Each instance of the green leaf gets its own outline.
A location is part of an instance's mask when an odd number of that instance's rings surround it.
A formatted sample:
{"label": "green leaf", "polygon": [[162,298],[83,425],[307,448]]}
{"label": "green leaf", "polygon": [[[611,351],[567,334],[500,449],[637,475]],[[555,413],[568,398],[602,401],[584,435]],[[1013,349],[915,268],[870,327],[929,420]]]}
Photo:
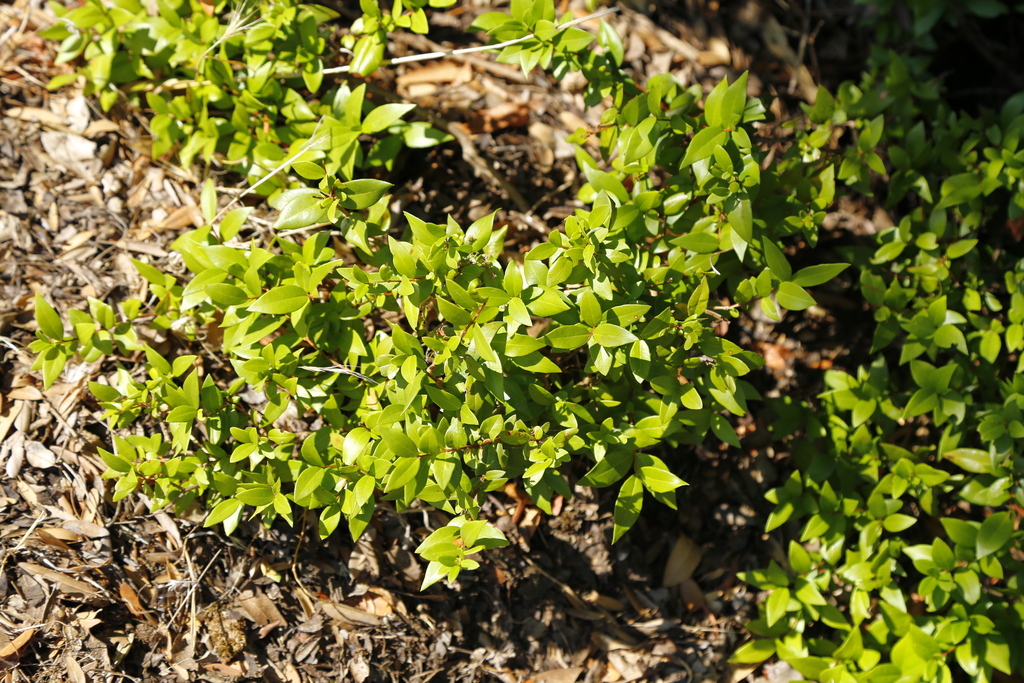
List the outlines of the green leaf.
{"label": "green leaf", "polygon": [[414,104],[391,103],[378,106],[368,113],[362,123],[361,129],[363,134],[372,134],[383,131],[398,121],[407,113],[415,108]]}
{"label": "green leaf", "polygon": [[638,339],[634,334],[619,326],[608,323],[602,323],[593,328],[593,339],[596,344],[606,348],[613,348],[637,341]]}
{"label": "green leaf", "polygon": [[255,506],[267,505],[273,502],[275,493],[272,486],[265,484],[250,485],[244,489],[240,487],[235,497],[244,504]]}
{"label": "green leaf", "polygon": [[448,558],[453,558],[461,556],[461,549],[455,545],[455,541],[459,536],[459,529],[453,526],[447,526],[439,528],[430,534],[414,551],[428,561],[438,561]]}
{"label": "green leaf", "polygon": [[588,327],[578,324],[573,324],[560,327],[548,333],[544,338],[548,345],[557,350],[571,350],[584,345],[591,339],[591,331]]}
{"label": "green leaf", "polygon": [[611,55],[616,65],[621,65],[624,57],[624,50],[621,38],[615,29],[609,24],[602,19],[600,23],[598,35],[599,44],[607,49],[609,54]]}
{"label": "green leaf", "polygon": [[704,115],[708,126],[724,128],[723,117],[724,109],[723,104],[729,85],[727,80],[723,78],[712,90],[705,99],[704,108]]}
{"label": "green leaf", "polygon": [[552,42],[557,50],[567,52],[578,52],[584,49],[594,41],[595,36],[587,31],[574,27],[568,27],[557,34]]}
{"label": "green leaf", "polygon": [[1014,532],[1014,524],[1009,512],[992,513],[983,523],[978,532],[976,544],[976,552],[979,559],[998,551],[1011,540]]}
{"label": "green leaf", "polygon": [[327,217],[327,211],[321,204],[322,194],[316,188],[301,188],[292,190],[286,190],[270,202],[273,207],[279,209],[280,213],[274,225],[277,230],[287,230],[304,228],[324,222]]}
{"label": "green leaf", "polygon": [[306,161],[297,161],[292,163],[291,167],[294,172],[301,177],[310,180],[319,180],[325,177],[326,173],[324,167],[318,164]]}
{"label": "green leaf", "polygon": [[803,310],[816,304],[815,299],[800,286],[792,282],[783,282],[779,285],[776,295],[776,299],[779,305],[787,309],[794,311]]}
{"label": "green leaf", "polygon": [[720,120],[718,124],[727,130],[732,130],[739,124],[743,117],[747,100],[747,72],[744,72],[733,84],[729,85],[721,99],[719,108],[720,114]]}
{"label": "green leaf", "polygon": [[774,655],[776,651],[775,641],[771,639],[759,639],[747,643],[737,649],[735,653],[729,659],[730,662],[740,664],[758,664],[766,660]]}
{"label": "green leaf", "polygon": [[354,180],[342,184],[341,188],[347,194],[341,202],[342,207],[353,210],[363,210],[375,205],[387,192],[393,184],[380,180],[367,178]]}
{"label": "green leaf", "polygon": [[643,498],[643,483],[636,475],[631,475],[623,483],[616,501],[613,513],[613,537],[612,542],[614,543],[631,528],[638,518],[642,508]]}
{"label": "green leaf", "polygon": [[737,197],[729,197],[726,204],[729,207],[727,215],[730,225],[737,234],[742,238],[744,242],[750,242],[753,238],[753,217],[750,199],[744,195]]}
{"label": "green leaf", "polygon": [[804,287],[816,286],[828,282],[849,267],[849,264],[820,264],[801,269],[789,280],[794,284]]}
{"label": "green leaf", "polygon": [[587,325],[592,327],[596,326],[601,322],[603,315],[602,307],[596,296],[592,290],[588,289],[583,291],[579,298],[580,316],[582,322]]}
{"label": "green leaf", "polygon": [[35,317],[40,331],[47,337],[54,340],[62,339],[64,335],[64,331],[63,324],[60,317],[55,310],[40,294],[36,293],[34,298],[35,312]]}
{"label": "green leaf", "polygon": [[719,126],[711,126],[701,130],[696,133],[686,149],[686,153],[679,168],[685,168],[698,161],[712,156],[717,148],[723,145],[728,138],[728,134]]}
{"label": "green leaf", "polygon": [[591,486],[601,488],[610,486],[625,477],[633,466],[634,460],[632,452],[625,449],[615,449],[608,452],[602,460],[592,467],[590,471],[578,483],[583,486]]}
{"label": "green leaf", "polygon": [[401,458],[415,458],[421,454],[414,441],[401,430],[393,428],[380,429],[382,439],[392,453]]}
{"label": "green leaf", "polygon": [[934,392],[928,389],[918,389],[908,402],[904,410],[904,417],[909,418],[916,417],[932,410],[938,405],[938,395]]}
{"label": "green leaf", "polygon": [[998,360],[998,356],[1001,348],[1001,338],[999,334],[992,330],[988,330],[982,335],[979,350],[981,356],[988,362],[993,364]]}
{"label": "green leaf", "polygon": [[250,312],[279,315],[288,314],[298,310],[309,303],[309,298],[306,291],[296,285],[283,285],[272,288],[247,307]]}
{"label": "green leaf", "polygon": [[636,457],[638,468],[638,476],[646,488],[655,493],[667,493],[687,484],[687,483],[671,472],[663,461],[656,457],[644,452],[639,452]]}
{"label": "green leaf", "polygon": [[301,500],[307,498],[313,494],[316,489],[320,487],[325,477],[326,472],[323,468],[314,466],[307,468],[300,473],[296,480],[294,494],[295,500]]}
{"label": "green leaf", "polygon": [[353,56],[350,66],[351,73],[358,77],[367,77],[378,68],[383,59],[385,45],[383,31],[379,31],[364,36],[358,40],[353,50]]}
{"label": "green leaf", "polygon": [[383,491],[389,492],[403,487],[416,478],[424,464],[426,460],[416,457],[407,457],[398,459],[388,479]]}
{"label": "green leaf", "polygon": [[527,335],[518,334],[514,334],[505,342],[505,354],[511,358],[528,355],[545,347],[544,341]]}
{"label": "green leaf", "polygon": [[701,315],[706,311],[709,298],[709,286],[706,277],[703,277],[700,283],[690,296],[687,303],[687,312],[689,316]]}
{"label": "green leaf", "polygon": [[212,224],[218,212],[218,203],[216,191],[216,187],[212,179],[208,179],[204,182],[200,200],[201,212],[205,221],[209,224]]}
{"label": "green leaf", "polygon": [[438,561],[431,561],[426,568],[420,588],[421,592],[425,590],[436,583],[448,577],[451,570],[451,566],[445,565]]}
{"label": "green leaf", "polygon": [[776,244],[766,237],[762,237],[762,244],[767,264],[773,275],[783,281],[790,280],[792,273],[791,267],[781,249]]}
{"label": "green leaf", "polygon": [[434,299],[442,319],[450,322],[457,326],[462,327],[469,325],[473,321],[473,316],[466,310],[447,300],[439,296]]}
{"label": "green leaf", "polygon": [[790,599],[790,592],[788,588],[781,587],[774,590],[769,597],[765,605],[765,616],[767,624],[770,627],[786,616]]}
{"label": "green leaf", "polygon": [[204,522],[204,527],[208,527],[213,526],[224,521],[240,512],[242,507],[242,501],[233,498],[222,501],[214,507]]}
{"label": "green leaf", "polygon": [[959,448],[944,453],[942,457],[951,461],[966,471],[978,474],[992,474],[996,471],[992,456],[989,452],[978,449],[968,448]]}
{"label": "green leaf", "polygon": [[902,514],[893,514],[886,517],[883,521],[883,528],[887,531],[895,533],[902,531],[912,526],[917,522],[916,518]]}
{"label": "green leaf", "polygon": [[965,240],[960,240],[950,245],[947,250],[947,254],[948,258],[953,259],[960,258],[974,249],[978,242],[978,239],[963,239]]}

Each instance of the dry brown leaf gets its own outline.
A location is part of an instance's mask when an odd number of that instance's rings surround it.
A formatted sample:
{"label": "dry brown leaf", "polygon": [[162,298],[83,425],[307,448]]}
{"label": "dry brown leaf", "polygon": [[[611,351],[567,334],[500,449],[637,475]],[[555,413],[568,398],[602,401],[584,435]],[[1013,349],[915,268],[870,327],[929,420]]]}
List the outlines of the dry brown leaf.
{"label": "dry brown leaf", "polygon": [[596,631],[591,632],[591,640],[598,648],[604,651],[623,650],[627,650],[637,645],[635,639],[631,642]]}
{"label": "dry brown leaf", "polygon": [[543,672],[534,677],[527,679],[526,683],[574,683],[585,670],[583,667],[566,668],[554,669]]}
{"label": "dry brown leaf", "polygon": [[168,253],[157,245],[142,242],[127,240],[117,240],[114,245],[127,251],[138,253],[144,253],[159,258],[167,257]]}
{"label": "dry brown leaf", "polygon": [[20,659],[20,652],[30,641],[36,630],[32,627],[23,631],[13,640],[0,647],[0,660],[6,663],[11,661],[15,667]]}
{"label": "dry brown leaf", "polygon": [[196,206],[187,206],[177,208],[168,214],[168,215],[156,229],[176,229],[186,227],[190,225],[197,227],[201,227],[203,220],[201,210]]}
{"label": "dry brown leaf", "polygon": [[64,550],[71,550],[71,548],[62,540],[56,537],[44,529],[37,529],[35,534],[39,540],[48,545]]}
{"label": "dry brown leaf", "polygon": [[119,595],[126,604],[131,612],[136,616],[143,616],[146,612],[140,601],[138,594],[132,586],[126,582],[122,582],[119,587]]}
{"label": "dry brown leaf", "polygon": [[182,539],[176,522],[165,512],[161,511],[154,514],[155,519],[168,536],[171,541],[172,550],[177,549],[182,547]]}
{"label": "dry brown leaf", "polygon": [[91,122],[82,134],[85,137],[90,138],[97,137],[104,134],[111,133],[120,133],[120,127],[114,122],[105,119],[102,119]]}
{"label": "dry brown leaf", "polygon": [[72,533],[91,538],[102,538],[109,537],[109,530],[104,526],[91,522],[80,519],[67,519],[62,524],[63,529]]}
{"label": "dry brown leaf", "polygon": [[23,386],[12,390],[12,391],[7,394],[7,398],[18,400],[39,401],[43,400],[44,396],[42,392],[35,386]]}
{"label": "dry brown leaf", "polygon": [[40,134],[40,141],[45,151],[54,161],[87,181],[94,181],[101,168],[101,162],[97,155],[97,147],[96,143],[78,135],[70,133],[46,131]]}
{"label": "dry brown leaf", "polygon": [[404,612],[404,606],[396,599],[394,595],[385,589],[377,587],[373,587],[360,596],[356,602],[356,606],[375,616],[386,616],[398,612]]}
{"label": "dry brown leaf", "polygon": [[[3,443],[11,427],[16,421],[23,408],[23,401],[16,400],[11,402],[4,412],[0,414],[0,443]],[[11,398],[10,393],[7,398]]]}
{"label": "dry brown leaf", "polygon": [[62,573],[43,566],[25,562],[18,564],[19,568],[26,572],[30,575],[36,577],[41,577],[57,584],[58,588],[64,593],[86,595],[93,595],[97,593],[97,590],[88,584],[71,578]]}
{"label": "dry brown leaf", "polygon": [[765,365],[771,369],[779,371],[785,370],[788,366],[788,358],[793,355],[792,351],[779,344],[767,342],[761,342],[756,345],[757,349],[765,359]]}
{"label": "dry brown leaf", "polygon": [[57,131],[65,132],[69,130],[66,124],[65,118],[46,109],[34,107],[13,107],[5,110],[4,116],[17,119],[28,122],[34,122]]}
{"label": "dry brown leaf", "polygon": [[706,67],[721,65],[729,65],[732,61],[732,55],[728,43],[722,39],[717,37],[713,37],[708,40],[708,49],[698,52],[697,60],[700,64]]}
{"label": "dry brown leaf", "polygon": [[370,676],[371,672],[370,667],[363,657],[357,654],[351,660],[348,665],[349,674],[356,683],[363,683]]}
{"label": "dry brown leaf", "polygon": [[670,587],[678,585],[690,578],[702,559],[702,550],[694,541],[682,533],[677,540],[666,564],[662,583],[663,587]]}
{"label": "dry brown leaf", "polygon": [[48,448],[40,442],[32,440],[25,440],[25,455],[26,459],[31,466],[40,469],[45,469],[53,467],[57,464],[58,460],[57,456]]}
{"label": "dry brown leaf", "polygon": [[526,508],[518,527],[520,537],[520,541],[526,551],[530,549],[529,545],[532,538],[538,529],[539,525],[542,520],[542,514],[540,510],[534,507]]}
{"label": "dry brown leaf", "polygon": [[583,595],[583,599],[589,603],[595,605],[612,612],[620,612],[626,609],[627,605],[621,601],[611,597],[603,595],[595,591],[591,591]]}
{"label": "dry brown leaf", "polygon": [[246,673],[240,666],[224,664],[215,662],[201,664],[205,670],[233,677],[240,677]]}
{"label": "dry brown leaf", "polygon": [[383,622],[380,618],[365,611],[351,606],[340,603],[326,602],[320,602],[319,606],[324,615],[330,619],[345,625],[354,626],[366,625],[371,626],[378,626]]}
{"label": "dry brown leaf", "polygon": [[679,585],[681,598],[685,606],[691,611],[703,608],[706,604],[706,599],[702,590],[695,580],[688,578]]}
{"label": "dry brown leaf", "polygon": [[68,240],[65,244],[62,251],[66,253],[78,247],[91,241],[96,235],[96,233],[90,230],[86,230],[77,233]]}
{"label": "dry brown leaf", "polygon": [[273,625],[282,625],[286,623],[283,617],[272,600],[271,600],[263,593],[258,591],[254,594],[246,597],[239,598],[238,603],[242,608],[250,619],[262,627]]}
{"label": "dry brown leaf", "polygon": [[1016,242],[1020,242],[1024,237],[1024,217],[1007,220],[1006,227]]}
{"label": "dry brown leaf", "polygon": [[65,654],[64,659],[65,667],[67,674],[67,680],[71,683],[87,683],[88,679],[84,671],[78,662],[69,654]]}
{"label": "dry brown leaf", "polygon": [[758,668],[759,664],[752,665],[748,664],[730,664],[728,676],[725,678],[733,683],[739,683],[745,679]]}

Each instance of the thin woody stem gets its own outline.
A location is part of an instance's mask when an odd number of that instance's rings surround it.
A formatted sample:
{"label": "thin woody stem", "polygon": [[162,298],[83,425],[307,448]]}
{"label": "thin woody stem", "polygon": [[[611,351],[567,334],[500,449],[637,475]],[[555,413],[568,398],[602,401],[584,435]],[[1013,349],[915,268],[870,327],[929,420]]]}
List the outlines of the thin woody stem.
{"label": "thin woody stem", "polygon": [[[534,38],[534,33],[525,36],[496,44],[433,52],[390,59],[381,62],[381,66],[391,65],[442,58],[449,55],[460,55],[502,49],[509,46],[521,43]],[[613,7],[558,25],[555,29],[560,30],[617,12],[619,8]],[[350,65],[322,70],[322,74],[348,73],[351,69]]]}

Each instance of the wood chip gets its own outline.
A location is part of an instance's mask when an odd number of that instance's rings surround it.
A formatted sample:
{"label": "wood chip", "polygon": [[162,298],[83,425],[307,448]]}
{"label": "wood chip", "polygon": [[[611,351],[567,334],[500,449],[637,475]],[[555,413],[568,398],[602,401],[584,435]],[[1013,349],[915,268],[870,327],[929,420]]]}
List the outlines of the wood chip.
{"label": "wood chip", "polygon": [[158,258],[162,258],[167,256],[167,252],[158,246],[149,243],[127,240],[119,240],[113,243],[118,247],[127,251],[151,255]]}
{"label": "wood chip", "polygon": [[527,679],[526,683],[574,683],[585,670],[583,667],[566,668],[554,669],[543,672],[534,677]]}
{"label": "wood chip", "polygon": [[54,113],[46,109],[34,107],[13,107],[5,110],[4,115],[8,117],[17,119],[28,122],[37,123],[56,131],[66,132],[69,130],[65,118]]}
{"label": "wood chip", "polygon": [[83,133],[83,137],[92,138],[109,133],[120,133],[120,127],[115,123],[109,120],[101,119],[90,123]]}
{"label": "wood chip", "polygon": [[468,123],[470,131],[474,134],[487,133],[492,133],[503,129],[525,127],[529,122],[529,108],[525,103],[509,102],[475,112],[470,118]]}
{"label": "wood chip", "polygon": [[467,82],[472,79],[473,71],[468,63],[459,64],[453,61],[446,60],[409,70],[396,78],[396,83],[400,86],[428,83],[432,84],[439,83],[452,83],[456,85]]}

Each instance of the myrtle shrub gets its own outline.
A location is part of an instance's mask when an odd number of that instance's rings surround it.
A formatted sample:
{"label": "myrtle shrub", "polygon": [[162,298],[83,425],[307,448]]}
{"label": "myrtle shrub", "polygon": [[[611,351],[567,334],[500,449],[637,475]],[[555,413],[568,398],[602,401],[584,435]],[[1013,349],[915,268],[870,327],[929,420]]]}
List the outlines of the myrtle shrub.
{"label": "myrtle shrub", "polygon": [[[767,529],[789,541],[787,557],[743,578],[770,593],[734,661],[755,664],[777,655],[809,679],[825,681],[950,681],[957,669],[977,681],[991,681],[994,671],[1024,673],[1022,581],[1020,516],[1024,505],[1024,383],[1018,378],[1024,344],[1024,267],[1016,247],[1024,217],[1024,95],[974,117],[950,110],[922,61],[877,50],[862,81],[820,91],[799,117],[779,123],[789,143],[770,152],[760,138],[767,102],[748,96],[745,73],[705,93],[664,73],[637,85],[622,69],[623,44],[603,20],[595,37],[547,1],[512,0],[510,12],[479,15],[473,26],[503,44],[497,59],[523,68],[585,75],[587,103],[606,104],[599,129],[574,132],[583,207],[522,254],[504,251],[506,233],[491,214],[467,226],[391,214],[388,182],[358,175],[373,166],[385,178],[402,146],[443,144],[446,135],[422,121],[405,121],[412,105],[372,103],[364,85],[335,85],[318,101],[330,32],[327,10],[271,0],[250,18],[245,5],[157,2],[158,16],[133,3],[88,0],[51,30],[67,61],[84,58],[75,78],[109,106],[149,107],[156,155],[233,166],[280,211],[271,235],[246,229],[250,209],[226,206],[209,180],[202,189],[203,227],[184,234],[174,244],[192,277],[184,280],[137,261],[151,297],[69,311],[65,322],[43,297],[36,297],[38,368],[48,386],[71,358],[106,363],[92,390],[118,436],[103,454],[118,499],[143,490],[157,506],[209,505],[207,521],[232,531],[246,514],[291,522],[296,509],[318,510],[321,536],[332,534],[344,518],[353,539],[363,533],[379,501],[444,509],[453,520],[424,539],[417,552],[429,563],[423,587],[480,565],[479,552],[505,543],[479,509],[487,493],[518,480],[542,511],[577,485],[618,488],[613,535],[616,540],[638,519],[645,496],[673,507],[680,486],[673,459],[711,438],[740,447],[730,416],[742,416],[761,396],[745,378],[763,359],[715,332],[753,308],[773,321],[816,304],[810,289],[843,274],[878,323],[862,366],[826,372],[816,400],[768,399],[773,437],[792,452],[795,471],[767,496],[774,506]],[[369,75],[383,62],[388,30],[427,31],[425,2],[395,2],[388,11],[362,0],[362,16],[344,35],[353,73]],[[897,218],[893,227],[840,250],[844,262],[824,262],[814,247],[837,191],[878,201]],[[226,369],[214,370],[199,352],[164,358],[147,341],[154,331],[215,342]],[[310,433],[291,432],[289,414],[310,417]],[[164,96],[186,81],[193,87],[178,97]],[[124,364],[127,357],[143,364],[144,376]],[[165,426],[142,436],[137,424]]]}
{"label": "myrtle shrub", "polygon": [[786,560],[744,578],[771,593],[750,629],[762,638],[742,647],[735,661],[756,662],[776,654],[809,679],[825,681],[951,681],[964,674],[976,681],[992,681],[994,673],[1024,673],[1019,645],[1024,639],[1024,559],[1019,528],[1024,501],[1023,437],[1024,263],[1018,246],[1024,210],[1024,94],[1011,98],[999,109],[974,117],[949,110],[922,63],[879,51],[874,69],[860,84],[844,83],[835,99],[831,125],[856,124],[859,139],[839,157],[837,177],[857,192],[877,192],[877,200],[897,214],[899,223],[872,236],[874,244],[846,254],[860,274],[857,289],[876,320],[869,361],[852,371],[828,370],[821,402],[788,419],[797,435],[790,443],[798,470],[767,496],[775,505],[767,529],[788,528],[791,535]]}

